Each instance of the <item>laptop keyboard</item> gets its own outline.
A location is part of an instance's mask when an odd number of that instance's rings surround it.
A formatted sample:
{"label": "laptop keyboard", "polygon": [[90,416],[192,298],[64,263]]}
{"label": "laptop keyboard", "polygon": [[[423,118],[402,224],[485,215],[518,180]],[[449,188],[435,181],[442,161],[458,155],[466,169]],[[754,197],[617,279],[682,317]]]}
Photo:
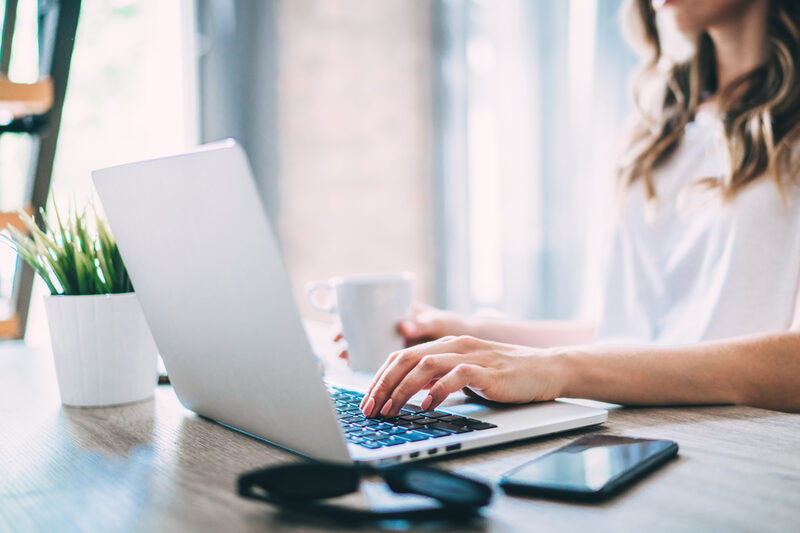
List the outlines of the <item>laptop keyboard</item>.
{"label": "laptop keyboard", "polygon": [[364,416],[359,407],[364,394],[338,387],[328,386],[329,393],[334,402],[338,417],[348,442],[372,449],[438,438],[452,435],[484,430],[497,427],[496,425],[470,418],[434,410],[423,412],[421,408],[408,404],[401,410],[398,416],[391,418],[368,418]]}

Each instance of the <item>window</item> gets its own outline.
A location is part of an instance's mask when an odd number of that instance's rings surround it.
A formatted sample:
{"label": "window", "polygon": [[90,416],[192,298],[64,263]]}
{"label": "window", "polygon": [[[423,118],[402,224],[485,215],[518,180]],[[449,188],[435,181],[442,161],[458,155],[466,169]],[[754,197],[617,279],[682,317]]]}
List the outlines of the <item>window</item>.
{"label": "window", "polygon": [[598,221],[608,220],[604,208],[611,186],[614,140],[627,111],[626,78],[635,61],[622,40],[615,20],[620,0],[526,1],[442,0],[436,4],[437,77],[436,81],[438,207],[444,215],[437,234],[440,245],[440,304],[463,311],[488,308],[516,316],[534,318],[571,318],[583,313],[585,285],[596,285]]}

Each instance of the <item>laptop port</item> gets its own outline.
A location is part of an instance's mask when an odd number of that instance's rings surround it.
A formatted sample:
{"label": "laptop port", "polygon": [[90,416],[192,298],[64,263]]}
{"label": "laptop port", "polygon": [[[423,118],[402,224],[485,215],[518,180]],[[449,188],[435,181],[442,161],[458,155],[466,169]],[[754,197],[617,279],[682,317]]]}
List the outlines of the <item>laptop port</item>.
{"label": "laptop port", "polygon": [[413,459],[419,457],[420,453],[421,452],[413,452],[409,454],[409,457]]}
{"label": "laptop port", "polygon": [[461,448],[461,444],[459,443],[455,444],[454,444],[446,446],[445,451],[449,452],[450,451],[455,451],[460,449]]}
{"label": "laptop port", "polygon": [[436,454],[438,450],[437,448],[433,448],[433,449],[428,450],[428,455],[432,455]]}

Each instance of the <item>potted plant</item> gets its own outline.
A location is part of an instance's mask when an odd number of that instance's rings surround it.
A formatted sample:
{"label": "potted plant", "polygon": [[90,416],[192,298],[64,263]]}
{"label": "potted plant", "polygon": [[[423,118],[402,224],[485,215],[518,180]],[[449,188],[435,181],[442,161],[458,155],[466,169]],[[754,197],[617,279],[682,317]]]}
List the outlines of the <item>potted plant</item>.
{"label": "potted plant", "polygon": [[10,237],[4,238],[43,280],[51,292],[45,303],[57,378],[62,401],[65,405],[82,407],[115,405],[147,399],[153,395],[157,380],[157,350],[114,238],[107,223],[93,207],[79,211],[73,208],[63,220],[58,210],[54,209],[55,223],[48,222],[42,210],[45,231],[39,228],[31,216],[21,212],[20,216],[27,227],[28,234],[9,226]]}

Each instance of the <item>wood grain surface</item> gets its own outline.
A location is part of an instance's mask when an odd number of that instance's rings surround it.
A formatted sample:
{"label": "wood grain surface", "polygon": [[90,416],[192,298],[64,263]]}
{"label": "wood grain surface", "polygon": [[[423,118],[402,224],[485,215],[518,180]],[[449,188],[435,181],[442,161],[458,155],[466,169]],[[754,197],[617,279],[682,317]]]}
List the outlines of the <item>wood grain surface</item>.
{"label": "wood grain surface", "polygon": [[[0,531],[27,532],[221,531],[227,533],[250,531],[340,531],[342,526],[306,516],[287,515],[265,505],[240,499],[234,491],[236,476],[245,470],[298,458],[292,454],[199,417],[183,408],[170,387],[160,387],[152,400],[120,407],[81,409],[61,407],[49,352],[9,342],[0,344]],[[800,416],[744,407],[720,406],[667,408],[614,409],[600,431],[613,434],[674,439],[680,444],[679,457],[611,501],[599,504],[578,504],[505,496],[498,490],[483,518],[465,526],[424,527],[424,531],[800,531]],[[502,473],[592,430],[584,430],[437,460],[430,463],[495,482]],[[368,498],[376,486],[370,485],[354,498]],[[393,531],[401,526],[394,522],[386,526]]]}

